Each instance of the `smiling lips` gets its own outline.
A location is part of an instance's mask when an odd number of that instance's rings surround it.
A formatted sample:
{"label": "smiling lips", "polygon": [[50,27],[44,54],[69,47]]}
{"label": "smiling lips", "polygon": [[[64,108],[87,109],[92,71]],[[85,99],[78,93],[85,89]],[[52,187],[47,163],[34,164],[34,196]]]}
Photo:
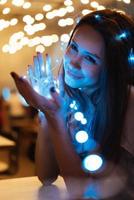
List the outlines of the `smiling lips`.
{"label": "smiling lips", "polygon": [[76,79],[81,79],[83,77],[79,75],[77,75],[77,72],[72,72],[72,71],[68,69],[67,72],[68,75]]}

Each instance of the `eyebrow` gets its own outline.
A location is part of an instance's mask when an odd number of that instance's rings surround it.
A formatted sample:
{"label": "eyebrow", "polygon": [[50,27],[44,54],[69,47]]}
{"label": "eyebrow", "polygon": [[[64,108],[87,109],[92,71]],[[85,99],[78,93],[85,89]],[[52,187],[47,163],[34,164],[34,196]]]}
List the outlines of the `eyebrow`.
{"label": "eyebrow", "polygon": [[[85,53],[94,57],[100,60],[102,59],[96,54],[90,53],[92,52],[84,51]],[[77,47],[78,47],[78,44],[73,40],[72,39],[73,44],[74,42]]]}

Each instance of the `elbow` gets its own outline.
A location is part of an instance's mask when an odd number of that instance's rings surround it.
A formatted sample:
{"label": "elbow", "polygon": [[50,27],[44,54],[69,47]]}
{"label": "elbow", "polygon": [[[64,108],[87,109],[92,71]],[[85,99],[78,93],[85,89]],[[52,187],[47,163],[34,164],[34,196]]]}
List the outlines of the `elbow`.
{"label": "elbow", "polygon": [[38,178],[43,185],[50,185],[54,182],[55,182],[58,176],[58,175],[53,176],[49,176],[45,177],[45,176],[38,175]]}

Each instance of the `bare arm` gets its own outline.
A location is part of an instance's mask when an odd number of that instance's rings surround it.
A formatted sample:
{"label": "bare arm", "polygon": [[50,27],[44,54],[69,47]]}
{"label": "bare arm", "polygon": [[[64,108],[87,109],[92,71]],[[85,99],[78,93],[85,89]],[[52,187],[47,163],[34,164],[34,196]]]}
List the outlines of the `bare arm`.
{"label": "bare arm", "polygon": [[[50,141],[50,139],[48,131],[48,126],[47,122],[44,116],[44,119],[40,125],[39,132],[37,140],[36,149],[36,168],[37,174],[41,182],[45,183],[45,184],[53,182],[56,179],[59,172],[57,164],[55,158],[53,150],[53,147]],[[44,100],[47,100],[42,96],[38,94],[38,93],[34,91],[32,87],[27,80],[24,79],[15,73],[13,73],[11,74],[14,79],[16,85],[20,93],[25,99],[29,104],[37,109],[41,109],[40,105],[43,105],[44,108]]]}
{"label": "bare arm", "polygon": [[52,99],[48,99],[42,96],[35,92],[28,82],[15,73],[12,73],[15,83],[19,91],[30,105],[44,112],[47,120],[45,124],[45,119],[40,125],[40,130],[38,136],[36,148],[36,162],[37,174],[40,180],[45,184],[52,183],[56,178],[60,170],[60,173],[63,177],[66,183],[69,192],[72,196],[75,195],[82,196],[86,186],[91,180],[91,175],[82,169],[81,160],[77,153],[76,153],[72,143],[71,142],[69,135],[66,129],[66,125],[64,115],[66,114],[66,110],[64,106],[64,99],[59,96],[57,92],[51,92]]}
{"label": "bare arm", "polygon": [[44,118],[40,120],[40,125],[37,139],[36,146],[36,155],[35,153],[36,169],[37,175],[41,182],[47,184],[51,183],[56,180],[57,177],[59,173],[59,169],[56,161],[54,151],[50,138],[48,131],[48,125],[46,121],[45,116]]}

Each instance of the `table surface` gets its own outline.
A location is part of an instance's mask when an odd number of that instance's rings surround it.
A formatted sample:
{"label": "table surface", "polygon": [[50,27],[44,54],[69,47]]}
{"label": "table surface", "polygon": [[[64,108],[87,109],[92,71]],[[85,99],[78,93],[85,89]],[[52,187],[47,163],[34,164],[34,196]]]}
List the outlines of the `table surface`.
{"label": "table surface", "polygon": [[36,176],[32,177],[28,177],[11,179],[0,180],[0,199],[3,200],[45,200],[59,200],[68,199],[66,189],[65,184],[62,178],[62,177],[59,176],[57,180],[52,184],[54,185],[47,186],[43,186]]}
{"label": "table surface", "polygon": [[5,137],[1,136],[0,137],[0,147],[8,147],[16,145],[15,144],[15,142]]}

